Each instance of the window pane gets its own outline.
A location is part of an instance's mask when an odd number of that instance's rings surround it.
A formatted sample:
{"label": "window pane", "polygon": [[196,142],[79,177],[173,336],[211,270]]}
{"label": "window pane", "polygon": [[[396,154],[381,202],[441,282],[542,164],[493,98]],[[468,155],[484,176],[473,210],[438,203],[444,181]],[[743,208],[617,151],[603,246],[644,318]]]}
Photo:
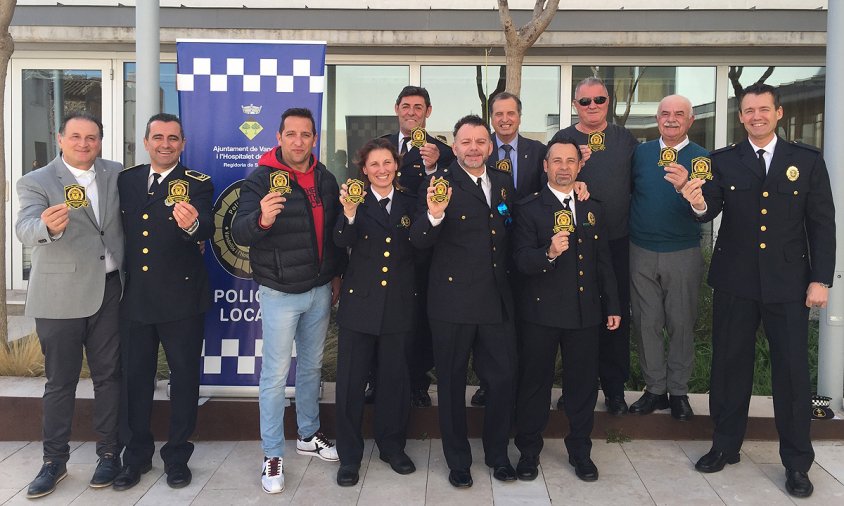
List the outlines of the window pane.
{"label": "window pane", "polygon": [[[124,145],[123,165],[129,167],[135,165],[135,159],[136,148],[135,144],[136,78],[136,63],[127,61],[124,65]],[[160,77],[160,108],[161,112],[179,115],[178,96],[176,89],[176,63],[160,63],[159,67]]]}
{"label": "window pane", "polygon": [[326,69],[327,83],[323,106],[320,158],[341,182],[350,177],[357,177],[357,170],[353,169],[355,152],[365,143],[373,138],[399,130],[394,110],[395,99],[403,87],[409,84],[409,66],[328,65]]}
{"label": "window pane", "polygon": [[[497,89],[504,90],[503,66],[478,66],[422,66],[421,71],[421,85],[428,90],[432,100],[433,112],[427,123],[428,130],[435,134],[443,134],[451,141],[453,126],[460,117],[469,114],[476,114],[483,117],[484,109],[481,95],[487,98]],[[522,74],[522,86],[520,97],[523,104],[522,119],[519,132],[524,136],[546,142],[559,128],[559,108],[560,70],[559,66],[524,66]]]}
{"label": "window pane", "polygon": [[729,114],[727,138],[730,142],[739,142],[746,138],[745,130],[738,119],[738,105],[736,99],[736,88],[742,89],[764,78],[764,83],[777,87],[780,94],[784,115],[778,124],[778,134],[788,140],[795,140],[823,148],[823,118],[825,103],[825,67],[752,67],[730,66],[730,79],[728,109]]}
{"label": "window pane", "polygon": [[[661,99],[670,94],[680,94],[690,99],[693,105],[695,120],[689,132],[689,139],[710,150],[714,149],[715,119],[715,67],[627,66],[604,67],[600,66],[574,66],[573,71],[572,91],[583,78],[594,76],[600,78],[606,83],[611,101],[609,121],[626,127],[641,141],[657,139],[659,135],[655,119],[658,105]],[[572,124],[578,122],[576,111],[572,105]]]}

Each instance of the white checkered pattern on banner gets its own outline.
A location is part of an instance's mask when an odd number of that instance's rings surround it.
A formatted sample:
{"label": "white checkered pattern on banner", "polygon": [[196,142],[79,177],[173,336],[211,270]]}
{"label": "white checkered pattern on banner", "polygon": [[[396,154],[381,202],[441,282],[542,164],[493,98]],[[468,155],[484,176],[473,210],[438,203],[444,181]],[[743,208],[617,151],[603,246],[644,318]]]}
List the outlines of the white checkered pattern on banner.
{"label": "white checkered pattern on banner", "polygon": [[202,355],[202,373],[206,375],[222,374],[224,370],[231,373],[236,371],[236,374],[245,375],[254,375],[262,357],[262,339],[256,339],[254,342],[254,352],[250,355],[241,355],[240,350],[240,341],[237,339],[221,339],[220,350],[219,355],[208,355],[206,352],[206,345],[203,341]]}
{"label": "white checkered pattern on banner", "polygon": [[244,58],[226,58],[226,74],[211,74],[211,58],[193,58],[193,74],[177,74],[177,90],[183,92],[193,92],[197,83],[196,76],[208,76],[209,92],[229,92],[229,85],[235,86],[242,82],[242,92],[260,92],[263,84],[267,87],[271,82],[277,93],[293,93],[296,78],[308,78],[308,93],[322,93],[324,89],[324,75],[311,75],[311,61],[306,59],[293,59],[292,75],[283,75],[278,73],[278,59],[260,59],[259,66],[259,74],[246,74]]}

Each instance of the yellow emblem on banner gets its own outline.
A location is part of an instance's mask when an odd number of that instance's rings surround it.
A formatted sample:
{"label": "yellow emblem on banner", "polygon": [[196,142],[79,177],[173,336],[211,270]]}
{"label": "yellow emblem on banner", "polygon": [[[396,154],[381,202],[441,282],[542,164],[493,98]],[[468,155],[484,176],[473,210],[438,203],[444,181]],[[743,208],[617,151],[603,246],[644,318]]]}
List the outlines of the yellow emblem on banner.
{"label": "yellow emblem on banner", "polygon": [[574,229],[572,213],[570,210],[561,210],[554,213],[554,223],[553,232],[558,233],[562,231],[574,232]]}
{"label": "yellow emblem on banner", "polygon": [[242,133],[250,140],[253,140],[263,129],[262,125],[256,121],[252,120],[248,120],[241,124],[239,128]]}
{"label": "yellow emblem on banner", "polygon": [[347,187],[347,194],[346,201],[351,203],[360,204],[364,199],[364,184],[361,180],[355,179],[348,179],[346,183]]}
{"label": "yellow emblem on banner", "polygon": [[410,215],[403,215],[400,220],[400,223],[403,227],[408,228],[411,226],[411,220],[409,216]]}
{"label": "yellow emblem on banner", "polygon": [[434,192],[430,199],[434,202],[440,203],[448,201],[448,194],[449,182],[441,177],[433,180],[433,184]]}
{"label": "yellow emblem on banner", "polygon": [[425,130],[421,127],[417,127],[412,129],[410,133],[411,144],[413,147],[420,148],[425,144],[427,139]]}
{"label": "yellow emblem on banner", "polygon": [[698,157],[691,160],[692,168],[692,172],[691,177],[694,178],[708,180],[712,180],[713,176],[712,175],[711,160],[707,157]]}
{"label": "yellow emblem on banner", "polygon": [[168,182],[168,195],[165,199],[165,205],[172,206],[177,202],[190,202],[189,191],[189,184],[186,180],[177,179],[172,181]]}
{"label": "yellow emblem on banner", "polygon": [[283,195],[293,192],[290,186],[289,174],[285,171],[281,170],[277,170],[270,173],[269,178],[270,179],[269,192],[277,192]]}
{"label": "yellow emblem on banner", "polygon": [[588,212],[587,216],[587,220],[590,225],[594,226],[596,222],[596,220],[595,216],[592,212]]}
{"label": "yellow emblem on banner", "polygon": [[588,142],[589,148],[593,151],[602,151],[606,149],[605,142],[605,136],[604,132],[592,132],[588,134]]}
{"label": "yellow emblem on banner", "polygon": [[795,181],[799,178],[799,171],[797,167],[795,166],[790,166],[786,171],[786,176],[789,180],[790,181],[794,182]]}
{"label": "yellow emblem on banner", "polygon": [[666,166],[677,161],[678,157],[678,152],[675,148],[669,147],[665,147],[660,150],[660,157],[658,165],[662,166]]}
{"label": "yellow emblem on banner", "polygon": [[84,186],[77,184],[73,184],[64,187],[65,197],[65,203],[67,207],[75,209],[82,207],[87,207],[89,203],[86,197],[86,191]]}
{"label": "yellow emblem on banner", "polygon": [[511,173],[512,169],[512,163],[510,160],[505,158],[505,159],[498,160],[496,163],[496,167],[497,169],[507,173]]}

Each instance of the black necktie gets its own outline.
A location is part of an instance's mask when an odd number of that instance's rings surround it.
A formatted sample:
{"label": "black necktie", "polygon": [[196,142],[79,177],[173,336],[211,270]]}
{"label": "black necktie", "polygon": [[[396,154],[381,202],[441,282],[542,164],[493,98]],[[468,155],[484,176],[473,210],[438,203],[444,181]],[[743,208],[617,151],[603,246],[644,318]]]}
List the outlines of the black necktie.
{"label": "black necktie", "polygon": [[514,186],[516,185],[515,176],[515,171],[512,169],[514,168],[513,161],[511,156],[511,152],[513,148],[510,144],[504,144],[500,147],[505,151],[505,158],[510,162],[511,172],[513,175],[514,182]]}
{"label": "black necktie", "polygon": [[148,193],[148,198],[152,198],[157,190],[159,189],[160,185],[160,180],[161,174],[157,173],[153,173],[153,181],[149,188]]}
{"label": "black necktie", "polygon": [[757,152],[759,164],[762,170],[763,174],[767,174],[767,168],[766,163],[764,158],[765,150],[760,148]]}
{"label": "black necktie", "polygon": [[482,189],[482,178],[480,177],[478,177],[476,181],[477,186]]}
{"label": "black necktie", "polygon": [[388,205],[390,201],[390,197],[386,197],[380,200],[379,199],[379,204],[382,209],[387,216],[389,216],[389,213],[387,209],[387,205]]}
{"label": "black necktie", "polygon": [[565,197],[563,201],[563,203],[564,209],[569,211],[572,215],[572,225],[574,225],[574,214],[572,209],[570,205],[571,199],[572,201],[571,197]]}
{"label": "black necktie", "polygon": [[401,145],[400,154],[405,155],[408,151],[408,143],[410,139],[410,137],[406,136],[402,138]]}

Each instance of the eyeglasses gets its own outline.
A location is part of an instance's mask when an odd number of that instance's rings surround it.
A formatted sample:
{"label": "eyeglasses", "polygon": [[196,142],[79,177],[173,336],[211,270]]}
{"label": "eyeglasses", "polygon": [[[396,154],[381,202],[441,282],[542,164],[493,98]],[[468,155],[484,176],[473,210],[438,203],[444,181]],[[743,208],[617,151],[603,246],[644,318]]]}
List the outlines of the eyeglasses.
{"label": "eyeglasses", "polygon": [[608,97],[604,96],[597,96],[592,98],[586,97],[581,98],[576,100],[580,106],[585,107],[589,106],[594,100],[595,104],[599,105],[603,104],[607,101]]}

